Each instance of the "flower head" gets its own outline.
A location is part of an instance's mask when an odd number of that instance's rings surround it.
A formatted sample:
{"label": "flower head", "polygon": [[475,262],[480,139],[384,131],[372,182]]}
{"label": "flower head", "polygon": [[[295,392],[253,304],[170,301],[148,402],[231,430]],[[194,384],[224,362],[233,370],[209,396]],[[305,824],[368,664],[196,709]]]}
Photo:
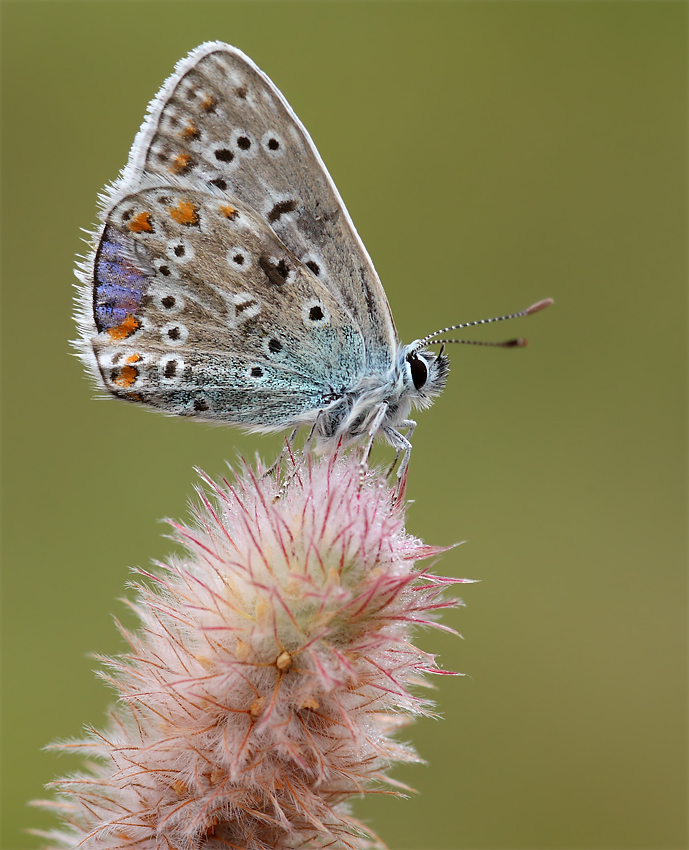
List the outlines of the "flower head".
{"label": "flower head", "polygon": [[77,749],[94,758],[87,771],[53,783],[61,797],[50,805],[64,817],[65,827],[47,835],[54,847],[163,850],[366,847],[377,841],[348,811],[348,800],[387,782],[386,770],[392,763],[417,760],[413,749],[394,740],[394,730],[414,716],[431,713],[429,703],[410,691],[426,673],[441,673],[433,657],[411,644],[411,633],[416,625],[435,625],[438,610],[458,603],[441,597],[444,586],[457,580],[439,578],[416,564],[442,550],[424,545],[404,531],[402,507],[382,478],[371,472],[362,477],[360,463],[352,456],[315,459],[309,455],[293,464],[284,480],[246,470],[235,484],[206,482],[192,526],[172,524],[187,553],[159,566],[158,572],[138,571],[151,585],[135,584],[140,628],[134,633],[121,629],[131,647],[129,654],[106,660],[106,677],[121,697],[104,732],[92,730],[85,740],[57,745],[62,749]]}

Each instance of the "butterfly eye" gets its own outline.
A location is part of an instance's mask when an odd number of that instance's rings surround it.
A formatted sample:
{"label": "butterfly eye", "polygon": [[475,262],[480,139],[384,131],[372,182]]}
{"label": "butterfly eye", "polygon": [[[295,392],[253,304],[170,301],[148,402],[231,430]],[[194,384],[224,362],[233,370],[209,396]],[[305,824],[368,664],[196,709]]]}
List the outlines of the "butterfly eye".
{"label": "butterfly eye", "polygon": [[407,355],[407,359],[410,369],[412,380],[416,389],[419,390],[426,384],[428,377],[428,369],[424,360],[418,357],[417,352],[413,351]]}

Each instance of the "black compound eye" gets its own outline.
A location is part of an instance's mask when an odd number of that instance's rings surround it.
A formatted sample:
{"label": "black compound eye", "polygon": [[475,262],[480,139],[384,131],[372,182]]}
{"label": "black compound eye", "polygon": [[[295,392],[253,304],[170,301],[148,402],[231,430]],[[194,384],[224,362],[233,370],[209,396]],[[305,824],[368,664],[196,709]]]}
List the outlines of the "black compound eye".
{"label": "black compound eye", "polygon": [[416,352],[412,351],[406,358],[409,364],[413,383],[416,389],[419,390],[426,384],[428,377],[428,369],[424,360],[418,357]]}

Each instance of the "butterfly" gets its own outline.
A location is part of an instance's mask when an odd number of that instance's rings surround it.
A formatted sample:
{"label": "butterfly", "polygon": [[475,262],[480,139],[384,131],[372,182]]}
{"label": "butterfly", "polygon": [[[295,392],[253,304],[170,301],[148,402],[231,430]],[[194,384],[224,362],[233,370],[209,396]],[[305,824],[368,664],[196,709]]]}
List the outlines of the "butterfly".
{"label": "butterfly", "polygon": [[81,285],[78,298],[79,354],[102,391],[168,414],[237,425],[252,431],[270,432],[310,425],[318,445],[325,450],[363,438],[382,434],[404,459],[397,474],[407,466],[415,422],[409,418],[412,407],[427,408],[444,387],[450,365],[443,349],[435,354],[426,347],[450,327],[404,346],[399,340],[385,292],[336,188],[307,131],[271,80],[240,50],[218,41],[200,45],[181,61],[153,100],[120,177],[102,194],[101,226],[93,236],[92,250],[77,269]]}

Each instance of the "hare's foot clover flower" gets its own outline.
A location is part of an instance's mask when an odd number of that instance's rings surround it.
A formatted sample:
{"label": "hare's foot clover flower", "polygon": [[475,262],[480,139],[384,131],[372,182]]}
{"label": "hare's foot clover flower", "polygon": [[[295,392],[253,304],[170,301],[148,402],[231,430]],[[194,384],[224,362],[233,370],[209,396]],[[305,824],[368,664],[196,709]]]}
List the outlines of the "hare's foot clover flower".
{"label": "hare's foot clover flower", "polygon": [[282,848],[361,848],[381,844],[348,810],[349,799],[386,785],[386,771],[393,763],[418,760],[412,748],[393,739],[394,731],[415,716],[430,714],[430,704],[409,691],[428,673],[441,673],[433,657],[410,642],[415,625],[435,625],[438,612],[459,602],[441,597],[445,586],[458,580],[436,577],[416,563],[442,552],[405,533],[402,507],[383,479],[370,471],[362,480],[360,463],[353,455],[315,459],[308,455],[294,463],[284,481],[245,470],[238,483],[207,484],[191,526],[173,525],[187,552],[152,572],[139,571],[152,585],[135,584],[138,596],[133,606],[142,624],[134,634],[121,629],[132,650],[119,658],[107,659],[105,676],[121,697],[104,731],[90,730],[84,740],[57,745],[63,750],[78,750],[92,758],[87,770],[55,782],[60,797],[47,805],[62,815],[64,827],[43,835],[52,847],[106,850],[278,850]]}

